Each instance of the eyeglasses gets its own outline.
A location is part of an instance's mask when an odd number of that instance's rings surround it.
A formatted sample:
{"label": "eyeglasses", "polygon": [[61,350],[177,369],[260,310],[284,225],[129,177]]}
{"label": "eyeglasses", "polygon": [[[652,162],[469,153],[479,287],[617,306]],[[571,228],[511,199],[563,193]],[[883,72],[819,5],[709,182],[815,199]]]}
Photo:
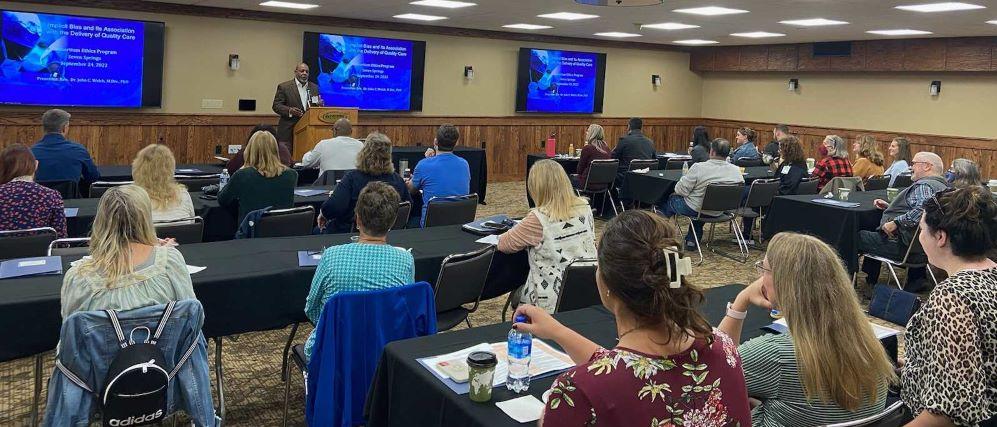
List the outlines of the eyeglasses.
{"label": "eyeglasses", "polygon": [[764,260],[759,260],[753,264],[756,270],[759,274],[763,274],[767,272],[770,273],[773,271],[769,268],[764,267]]}
{"label": "eyeglasses", "polygon": [[950,188],[939,191],[935,193],[931,196],[930,200],[934,202],[938,208],[940,213],[945,216],[945,213],[939,200],[937,197],[940,195],[945,194],[949,192],[954,191],[954,189]]}

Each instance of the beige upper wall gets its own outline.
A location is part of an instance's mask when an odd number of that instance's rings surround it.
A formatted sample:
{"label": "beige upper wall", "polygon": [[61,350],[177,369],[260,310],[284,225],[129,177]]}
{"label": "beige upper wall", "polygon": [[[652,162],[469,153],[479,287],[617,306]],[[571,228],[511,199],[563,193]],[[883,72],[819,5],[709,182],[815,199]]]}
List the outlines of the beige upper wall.
{"label": "beige upper wall", "polygon": [[[269,113],[276,85],[291,78],[292,70],[301,57],[303,31],[329,32],[423,40],[427,42],[423,115],[458,116],[507,116],[514,115],[517,53],[520,47],[541,47],[602,52],[607,53],[604,117],[648,116],[695,117],[701,113],[701,78],[689,70],[689,55],[684,53],[618,49],[604,49],[581,46],[537,44],[513,41],[341,28],[176,15],[159,15],[84,8],[47,6],[0,1],[0,8],[161,21],[166,23],[166,41],[163,108],[155,110],[170,113],[236,113],[238,98],[257,99],[257,113]],[[224,109],[201,109],[201,99],[223,99]],[[241,68],[234,72],[227,69],[227,61],[229,53],[240,54]],[[475,72],[474,80],[466,81],[462,76],[464,65],[473,65]],[[651,84],[651,74],[661,74],[664,84],[655,91]]]}
{"label": "beige upper wall", "polygon": [[[949,73],[894,73],[888,74],[858,73],[703,73],[703,117],[859,129],[987,138],[997,138],[997,76],[989,74]],[[930,97],[928,91],[931,80],[942,80],[942,91],[939,97]],[[800,90],[795,93],[787,91],[789,78],[800,78]]]}

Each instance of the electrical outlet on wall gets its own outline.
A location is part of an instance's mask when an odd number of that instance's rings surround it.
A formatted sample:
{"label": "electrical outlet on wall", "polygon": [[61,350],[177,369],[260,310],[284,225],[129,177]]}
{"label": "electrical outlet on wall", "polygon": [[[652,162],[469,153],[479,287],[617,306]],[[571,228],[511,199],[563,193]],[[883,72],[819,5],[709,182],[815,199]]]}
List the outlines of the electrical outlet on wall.
{"label": "electrical outlet on wall", "polygon": [[236,154],[241,150],[242,146],[243,145],[228,145],[228,154]]}
{"label": "electrical outlet on wall", "polygon": [[223,108],[223,100],[217,99],[202,99],[201,109],[219,109]]}

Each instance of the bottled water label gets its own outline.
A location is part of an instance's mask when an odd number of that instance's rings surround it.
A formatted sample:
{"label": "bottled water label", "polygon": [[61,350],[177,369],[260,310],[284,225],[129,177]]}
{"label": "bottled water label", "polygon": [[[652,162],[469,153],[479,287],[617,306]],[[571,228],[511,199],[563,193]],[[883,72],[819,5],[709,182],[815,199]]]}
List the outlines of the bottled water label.
{"label": "bottled water label", "polygon": [[517,340],[511,337],[508,348],[509,358],[521,359],[531,357],[532,341],[528,336]]}

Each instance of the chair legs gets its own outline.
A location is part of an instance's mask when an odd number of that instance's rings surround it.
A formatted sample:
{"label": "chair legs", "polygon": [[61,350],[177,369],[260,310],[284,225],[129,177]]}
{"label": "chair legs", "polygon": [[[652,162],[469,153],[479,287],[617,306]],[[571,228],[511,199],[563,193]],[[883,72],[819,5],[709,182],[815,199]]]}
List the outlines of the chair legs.
{"label": "chair legs", "polygon": [[39,403],[41,396],[42,380],[42,376],[43,354],[37,354],[34,358],[34,386],[31,410],[31,425],[35,426],[39,425]]}
{"label": "chair legs", "polygon": [[469,329],[472,328],[471,321],[470,323],[469,317],[465,317],[465,322],[467,326]]}
{"label": "chair legs", "polygon": [[293,341],[296,335],[299,323],[293,323],[287,342],[285,344],[282,355],[282,359],[281,378],[284,382],[288,381],[288,372],[289,352]]}
{"label": "chair legs", "polygon": [[[705,258],[702,252],[700,239],[693,225],[693,218],[687,217],[690,222],[689,226],[692,232],[696,246],[696,248],[700,258],[696,265],[701,265],[705,262]],[[677,217],[676,215],[676,224],[678,224]]]}
{"label": "chair legs", "polygon": [[219,416],[221,420],[219,426],[225,425],[225,415],[226,411],[225,407],[224,388],[224,380],[222,362],[222,337],[216,337],[212,339],[215,341],[215,370],[218,393],[219,407]]}
{"label": "chair legs", "polygon": [[712,223],[710,229],[710,237],[707,243],[708,248],[712,252],[730,259],[743,263],[747,261],[750,254],[750,250],[740,229],[734,218],[732,218],[728,223],[738,245],[740,257],[733,254],[717,249],[712,245],[714,232],[716,223]]}

